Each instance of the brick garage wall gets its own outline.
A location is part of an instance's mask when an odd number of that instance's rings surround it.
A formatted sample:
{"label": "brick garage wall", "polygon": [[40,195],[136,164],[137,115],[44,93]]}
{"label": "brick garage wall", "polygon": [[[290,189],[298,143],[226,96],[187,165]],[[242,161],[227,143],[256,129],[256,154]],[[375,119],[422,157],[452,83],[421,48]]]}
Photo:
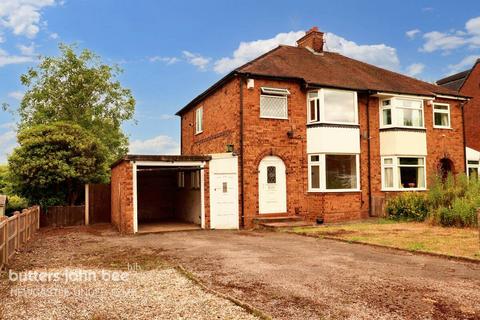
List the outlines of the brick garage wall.
{"label": "brick garage wall", "polygon": [[480,151],[480,125],[479,127],[480,119],[480,63],[476,63],[468,78],[459,92],[463,95],[472,97],[472,99],[466,103],[465,108],[465,120],[466,142],[467,146],[476,150]]}
{"label": "brick garage wall", "polygon": [[122,233],[134,233],[133,222],[134,218],[133,205],[133,170],[132,163],[128,161],[124,161],[115,166],[111,171],[111,220],[113,225]]}

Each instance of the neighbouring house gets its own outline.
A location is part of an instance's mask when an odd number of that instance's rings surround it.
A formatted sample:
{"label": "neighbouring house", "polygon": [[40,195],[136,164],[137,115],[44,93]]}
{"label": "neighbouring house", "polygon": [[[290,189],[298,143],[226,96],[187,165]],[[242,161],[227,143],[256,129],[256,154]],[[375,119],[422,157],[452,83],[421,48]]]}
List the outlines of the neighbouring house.
{"label": "neighbouring house", "polygon": [[176,113],[181,117],[181,156],[149,156],[129,155],[112,165],[112,221],[123,232],[134,233],[149,229],[149,223],[183,222],[204,228],[249,228],[266,221],[336,222],[380,215],[385,198],[405,190],[426,190],[431,175],[465,172],[465,151],[463,117],[463,105],[468,98],[454,90],[415,79],[324,50],[323,33],[313,28],[293,46],[282,45],[232,71]]}
{"label": "neighbouring house", "polygon": [[472,68],[439,80],[435,83],[442,86],[455,91],[459,94],[471,97],[471,99],[465,104],[464,111],[465,140],[466,144],[467,164],[467,172],[469,176],[473,174],[479,175],[480,171],[480,59],[477,59]]}

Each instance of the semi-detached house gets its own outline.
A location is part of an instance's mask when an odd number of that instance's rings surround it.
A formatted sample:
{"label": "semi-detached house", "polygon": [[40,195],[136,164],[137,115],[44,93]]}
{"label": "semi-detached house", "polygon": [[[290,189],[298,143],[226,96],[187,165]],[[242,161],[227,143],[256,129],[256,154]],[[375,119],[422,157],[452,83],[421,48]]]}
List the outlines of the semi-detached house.
{"label": "semi-detached house", "polygon": [[[160,206],[166,210],[181,211],[180,216],[185,216],[185,209],[177,209],[187,203],[187,190],[197,191],[196,206],[187,219],[204,228],[250,228],[260,221],[291,220],[330,222],[365,218],[380,213],[385,198],[406,190],[426,190],[432,175],[464,172],[466,163],[463,118],[463,108],[466,98],[454,90],[415,79],[324,50],[323,33],[313,28],[293,46],[282,45],[232,71],[176,113],[181,119],[181,155],[171,159],[136,156],[128,156],[116,163],[112,170],[112,220],[126,232],[137,232],[141,216],[150,215]],[[176,203],[166,205],[154,195],[144,196],[168,181],[170,187],[161,189]],[[126,180],[129,199],[115,207],[114,192],[120,193]],[[166,176],[168,171],[168,178],[159,178],[160,173]]]}

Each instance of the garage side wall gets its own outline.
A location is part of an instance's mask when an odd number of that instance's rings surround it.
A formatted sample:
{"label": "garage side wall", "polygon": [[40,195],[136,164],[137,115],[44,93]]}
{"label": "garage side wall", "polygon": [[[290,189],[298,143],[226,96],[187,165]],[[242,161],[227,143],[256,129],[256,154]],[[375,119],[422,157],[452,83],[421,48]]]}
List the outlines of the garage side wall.
{"label": "garage side wall", "polygon": [[111,177],[111,220],[113,225],[117,228],[119,232],[129,234],[134,233],[134,212],[133,189],[133,164],[129,161],[124,161],[112,168]]}

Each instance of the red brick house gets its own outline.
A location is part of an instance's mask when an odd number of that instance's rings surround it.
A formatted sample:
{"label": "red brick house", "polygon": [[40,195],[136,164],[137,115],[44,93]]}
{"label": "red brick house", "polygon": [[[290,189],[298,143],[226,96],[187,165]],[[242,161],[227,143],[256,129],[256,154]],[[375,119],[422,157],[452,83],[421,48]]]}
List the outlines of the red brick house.
{"label": "red brick house", "polygon": [[474,174],[478,175],[480,172],[480,92],[480,59],[478,59],[471,69],[461,72],[439,80],[436,82],[437,84],[455,91],[459,94],[471,97],[469,101],[465,104],[464,110],[465,118],[464,122],[465,128],[465,136],[467,159],[467,171],[469,175]]}
{"label": "red brick house", "polygon": [[[424,82],[334,53],[323,50],[323,34],[313,27],[294,47],[282,45],[232,71],[176,113],[181,117],[181,155],[173,159],[143,159],[139,156],[127,156],[112,167],[112,220],[117,226],[128,224],[119,228],[126,232],[137,232],[139,219],[150,205],[140,205],[140,189],[146,190],[156,185],[140,181],[142,174],[166,172],[164,166],[170,163],[170,184],[177,192],[187,187],[184,182],[198,186],[201,191],[197,198],[196,221],[202,228],[252,228],[258,221],[292,220],[330,222],[358,219],[380,214],[384,197],[406,190],[427,190],[429,177],[440,171],[465,172],[465,151],[462,107],[467,99],[454,90]],[[127,190],[125,204],[117,200],[122,190]],[[178,198],[169,193],[167,199]]]}

